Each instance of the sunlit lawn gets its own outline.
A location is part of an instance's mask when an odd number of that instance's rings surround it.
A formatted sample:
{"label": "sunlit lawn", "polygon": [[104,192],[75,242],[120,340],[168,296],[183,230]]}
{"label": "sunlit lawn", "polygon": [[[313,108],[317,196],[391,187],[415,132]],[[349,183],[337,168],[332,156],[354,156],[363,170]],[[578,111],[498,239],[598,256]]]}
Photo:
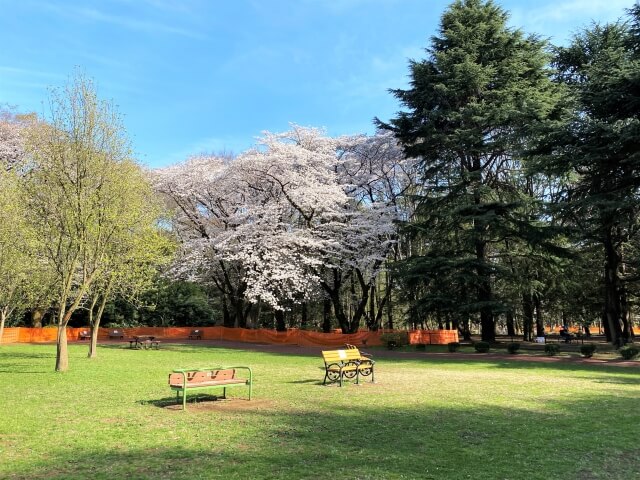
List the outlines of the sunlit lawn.
{"label": "sunlit lawn", "polygon": [[[161,350],[132,350],[115,345],[99,347],[99,359],[86,359],[87,345],[71,345],[70,372],[54,373],[54,345],[0,346],[0,478],[183,479],[217,478],[364,479],[632,479],[640,472],[640,368],[628,368],[500,361],[452,360],[443,355],[414,360],[378,359],[375,384],[322,387],[321,357],[268,354],[212,347],[163,344]],[[248,403],[244,387],[229,390],[230,400],[213,401],[210,396],[189,403],[186,412],[177,409],[166,379],[172,368],[244,363],[254,368],[254,400]]]}

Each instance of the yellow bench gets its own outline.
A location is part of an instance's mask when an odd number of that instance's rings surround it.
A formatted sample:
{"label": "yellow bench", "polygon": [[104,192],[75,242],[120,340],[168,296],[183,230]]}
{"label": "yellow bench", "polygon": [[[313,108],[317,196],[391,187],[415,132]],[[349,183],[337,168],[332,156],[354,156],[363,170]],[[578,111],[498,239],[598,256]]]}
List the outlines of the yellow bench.
{"label": "yellow bench", "polygon": [[332,383],[338,382],[341,387],[343,384],[343,380],[356,378],[356,384],[359,384],[359,376],[371,376],[371,381],[374,382],[374,366],[375,362],[371,359],[363,356],[357,348],[348,348],[339,350],[321,351],[325,365],[325,375],[323,383],[325,385],[328,379]]}

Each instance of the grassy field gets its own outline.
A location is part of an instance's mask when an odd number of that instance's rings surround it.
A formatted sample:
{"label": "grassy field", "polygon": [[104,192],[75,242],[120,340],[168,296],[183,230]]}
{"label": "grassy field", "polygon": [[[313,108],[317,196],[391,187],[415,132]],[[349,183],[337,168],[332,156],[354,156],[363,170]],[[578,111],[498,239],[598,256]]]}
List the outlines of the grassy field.
{"label": "grassy field", "polygon": [[[514,362],[507,360],[455,360],[443,355],[406,360],[380,358],[376,365],[376,384],[348,385],[342,388],[320,386],[323,374],[320,356],[279,355],[206,346],[162,345],[161,350],[131,350],[120,345],[101,346],[97,360],[86,359],[87,345],[70,345],[70,372],[54,373],[55,347],[51,345],[0,346],[0,479],[206,479],[211,478],[250,479],[633,479],[640,473],[640,368]],[[254,400],[247,402],[245,388],[230,389],[229,400],[212,401],[211,397],[201,398],[184,412],[174,406],[175,397],[167,386],[167,374],[175,367],[204,367],[219,364],[246,364],[254,368]]]}

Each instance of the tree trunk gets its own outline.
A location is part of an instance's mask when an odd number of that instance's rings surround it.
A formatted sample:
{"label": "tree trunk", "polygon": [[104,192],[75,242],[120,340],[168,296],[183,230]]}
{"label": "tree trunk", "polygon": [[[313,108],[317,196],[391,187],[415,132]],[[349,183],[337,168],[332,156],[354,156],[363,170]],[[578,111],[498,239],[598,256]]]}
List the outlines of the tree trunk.
{"label": "tree trunk", "polygon": [[39,308],[36,308],[31,311],[31,326],[34,328],[42,328],[42,321],[44,314],[43,310]]}
{"label": "tree trunk", "polygon": [[536,337],[544,337],[545,333],[542,308],[541,305],[541,301],[540,297],[537,292],[533,297],[535,309],[536,317]]}
{"label": "tree trunk", "polygon": [[93,315],[93,309],[96,303],[95,300],[92,304],[90,312],[90,317],[92,317],[91,326],[91,338],[89,347],[88,358],[97,358],[97,342],[98,334],[102,316],[111,290],[111,285],[109,285],[106,290],[102,297],[102,300],[95,315]]}
{"label": "tree trunk", "polygon": [[621,316],[620,293],[620,281],[618,273],[620,266],[620,257],[614,245],[612,238],[611,231],[608,231],[604,241],[605,253],[605,313],[610,335],[610,342],[617,347],[621,346],[622,340]]}
{"label": "tree trunk", "polygon": [[366,317],[366,323],[369,330],[374,330],[375,328],[376,316],[377,318],[376,311],[376,288],[375,283],[370,286],[369,299],[369,311]]}
{"label": "tree trunk", "polygon": [[516,335],[515,326],[514,315],[512,310],[508,310],[506,314],[506,318],[507,334],[508,336],[513,337]]}
{"label": "tree trunk", "polygon": [[611,342],[611,337],[610,328],[607,319],[606,310],[606,306],[605,308],[601,314],[601,318],[600,322],[604,331],[605,338],[607,342]]}
{"label": "tree trunk", "polygon": [[348,318],[343,309],[340,299],[339,293],[334,289],[329,295],[333,308],[335,317],[343,333],[349,333],[350,327]]}
{"label": "tree trunk", "polygon": [[323,302],[323,323],[322,328],[324,333],[330,333],[332,329],[331,326],[331,301],[329,297],[324,297]]}
{"label": "tree trunk", "polygon": [[68,350],[66,329],[66,325],[64,322],[60,321],[58,325],[57,340],[56,358],[56,362],[55,371],[68,371]]}
{"label": "tree trunk", "polygon": [[[356,306],[351,319],[349,319],[347,331],[343,329],[343,333],[356,333],[359,329],[362,317],[364,316],[368,304],[371,287],[365,280],[363,275],[360,270],[356,268],[355,271],[361,291],[360,299],[357,301]],[[354,303],[356,295],[353,295]]]}
{"label": "tree trunk", "polygon": [[0,310],[0,343],[2,343],[4,330],[5,326],[5,323],[7,316],[5,309],[4,308]]}
{"label": "tree trunk", "polygon": [[302,329],[306,329],[308,325],[308,309],[307,304],[308,303],[304,302],[301,305],[301,317],[300,328]]}
{"label": "tree trunk", "polygon": [[534,310],[532,294],[528,292],[522,294],[523,321],[523,341],[532,341],[533,322]]}
{"label": "tree trunk", "polygon": [[282,310],[275,310],[274,315],[276,323],[276,331],[277,331],[281,332],[286,331],[285,312]]}
{"label": "tree trunk", "polygon": [[471,338],[470,324],[470,320],[468,316],[464,318],[463,319],[461,323],[461,331],[462,337],[464,341],[471,341],[472,337]]}
{"label": "tree trunk", "polygon": [[[388,329],[393,330],[394,326],[393,317],[393,306],[391,301],[390,298],[388,302],[387,300],[387,327]],[[391,285],[389,282],[389,297],[391,293]]]}
{"label": "tree trunk", "polygon": [[625,277],[625,265],[622,257],[623,253],[621,249],[620,256],[620,275],[618,279],[619,285],[619,292],[621,319],[622,324],[621,341],[621,345],[628,343],[632,337],[632,330],[630,320],[630,311],[627,296],[626,286],[622,279]]}
{"label": "tree trunk", "polygon": [[481,305],[480,313],[481,335],[482,341],[491,342],[495,342],[495,323],[492,308],[486,304],[492,302],[492,290],[490,280],[485,271],[486,257],[486,242],[478,240],[476,243],[476,255],[479,265],[477,268],[478,282],[477,290],[478,300]]}
{"label": "tree trunk", "polygon": [[223,320],[223,326],[231,328],[234,327],[234,319],[232,319],[229,311],[228,298],[227,294],[223,293],[222,298]]}

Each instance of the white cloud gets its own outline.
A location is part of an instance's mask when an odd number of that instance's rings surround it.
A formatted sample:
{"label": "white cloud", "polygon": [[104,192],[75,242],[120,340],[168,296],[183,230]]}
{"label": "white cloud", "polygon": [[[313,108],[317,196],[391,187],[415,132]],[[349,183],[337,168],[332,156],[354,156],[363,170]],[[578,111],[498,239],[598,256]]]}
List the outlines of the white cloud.
{"label": "white cloud", "polygon": [[0,70],[3,74],[24,77],[35,77],[57,79],[66,78],[62,75],[57,73],[46,71],[29,69],[17,67],[0,65]]}
{"label": "white cloud", "polygon": [[80,6],[74,7],[67,5],[61,5],[55,2],[42,1],[33,3],[33,5],[39,8],[65,17],[69,17],[80,20],[106,23],[135,31],[154,34],[155,33],[175,35],[201,40],[206,38],[206,36],[197,31],[168,24],[154,19],[150,19],[148,15],[144,15],[144,10],[135,12],[130,15],[113,15],[100,10]]}
{"label": "white cloud", "polygon": [[624,9],[630,6],[629,0],[570,0],[566,1],[556,2],[538,8],[531,9],[528,14],[533,22],[542,22],[547,21],[556,22],[575,21],[576,18],[586,18],[597,20],[602,19],[606,21],[617,18],[623,15]]}
{"label": "white cloud", "polygon": [[511,12],[511,24],[530,33],[535,33],[551,38],[554,43],[563,43],[574,33],[583,27],[587,27],[593,22],[612,22],[624,16],[626,7],[628,8],[633,4],[628,0],[563,0],[555,2],[538,2],[535,7],[526,8],[509,6],[505,7]]}

